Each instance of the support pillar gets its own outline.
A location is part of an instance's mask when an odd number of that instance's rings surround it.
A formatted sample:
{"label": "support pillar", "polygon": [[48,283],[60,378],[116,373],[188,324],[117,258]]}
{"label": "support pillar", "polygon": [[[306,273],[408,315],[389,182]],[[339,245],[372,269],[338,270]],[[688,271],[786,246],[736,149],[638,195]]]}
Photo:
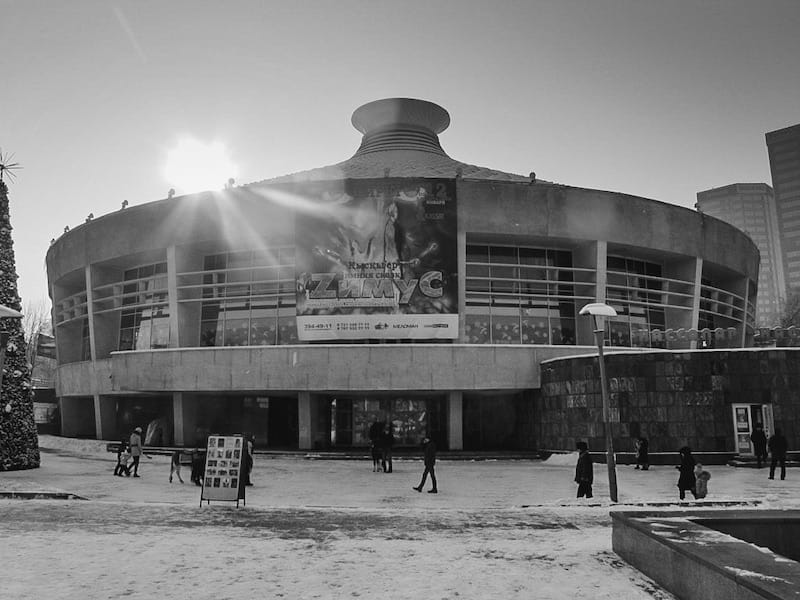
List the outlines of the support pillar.
{"label": "support pillar", "polygon": [[298,448],[302,450],[308,450],[313,449],[313,435],[312,418],[311,395],[309,391],[300,391],[298,395]]}
{"label": "support pillar", "polygon": [[93,396],[94,410],[96,439],[103,440],[112,440],[119,436],[116,430],[116,399],[112,397],[96,395]]}
{"label": "support pillar", "polygon": [[174,392],[172,396],[173,418],[173,436],[174,444],[178,446],[189,447],[199,446],[204,448],[206,441],[205,439],[197,439],[197,404],[195,399],[183,392]]}
{"label": "support pillar", "polygon": [[186,432],[184,412],[184,398],[182,392],[176,392],[172,394],[173,422],[173,438],[175,446],[186,446]]}
{"label": "support pillar", "polygon": [[449,450],[463,450],[463,393],[460,391],[451,391],[448,395],[448,446]]}

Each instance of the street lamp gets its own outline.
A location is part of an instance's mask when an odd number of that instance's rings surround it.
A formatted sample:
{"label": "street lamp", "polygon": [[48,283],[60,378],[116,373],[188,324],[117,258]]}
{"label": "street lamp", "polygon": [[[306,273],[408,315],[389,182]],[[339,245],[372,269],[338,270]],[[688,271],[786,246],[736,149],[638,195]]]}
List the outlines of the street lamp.
{"label": "street lamp", "polygon": [[591,315],[593,322],[593,327],[595,339],[598,349],[598,360],[600,372],[602,401],[603,405],[603,417],[605,433],[606,449],[610,498],[614,502],[618,501],[616,469],[616,465],[613,448],[613,439],[612,435],[608,388],[603,349],[604,341],[604,322],[606,318],[618,316],[616,311],[611,307],[603,303],[591,303],[586,305],[579,311],[579,315]]}

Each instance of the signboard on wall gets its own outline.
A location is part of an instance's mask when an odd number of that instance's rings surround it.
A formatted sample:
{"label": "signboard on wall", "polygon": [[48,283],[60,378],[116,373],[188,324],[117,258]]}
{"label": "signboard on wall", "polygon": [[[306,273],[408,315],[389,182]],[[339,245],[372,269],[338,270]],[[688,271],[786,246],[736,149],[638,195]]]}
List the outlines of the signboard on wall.
{"label": "signboard on wall", "polygon": [[310,209],[298,209],[296,220],[297,327],[300,340],[383,339],[454,339],[458,337],[457,248],[456,194],[454,181],[445,179],[387,180],[346,180],[344,189],[322,192]]}
{"label": "signboard on wall", "polygon": [[238,501],[245,499],[245,483],[242,477],[246,462],[246,455],[247,449],[242,435],[212,435],[208,437],[206,459],[202,480],[201,501],[235,501],[238,507]]}

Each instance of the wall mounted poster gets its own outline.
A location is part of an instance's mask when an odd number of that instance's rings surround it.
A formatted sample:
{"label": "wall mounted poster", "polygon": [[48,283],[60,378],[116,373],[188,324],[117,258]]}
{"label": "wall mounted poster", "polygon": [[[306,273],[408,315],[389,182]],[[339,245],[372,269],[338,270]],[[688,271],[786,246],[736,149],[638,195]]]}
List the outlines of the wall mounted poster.
{"label": "wall mounted poster", "polygon": [[458,337],[457,226],[455,181],[446,179],[386,180],[346,180],[343,188],[318,192],[313,205],[297,212],[296,225],[297,328],[300,340],[381,339],[454,339]]}
{"label": "wall mounted poster", "polygon": [[202,480],[201,505],[203,500],[210,501],[234,501],[238,504],[240,499],[244,501],[245,497],[245,486],[242,477],[243,469],[246,462],[246,446],[242,435],[211,435],[208,439],[205,467]]}

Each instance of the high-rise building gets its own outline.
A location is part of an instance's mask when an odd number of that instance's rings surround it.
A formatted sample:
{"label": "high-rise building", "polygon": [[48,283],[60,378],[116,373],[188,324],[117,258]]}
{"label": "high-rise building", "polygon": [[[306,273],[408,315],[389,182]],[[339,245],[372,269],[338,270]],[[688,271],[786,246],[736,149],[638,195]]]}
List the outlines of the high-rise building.
{"label": "high-rise building", "polygon": [[786,287],[774,195],[771,187],[763,183],[737,183],[697,193],[697,201],[696,208],[701,212],[725,221],[747,233],[756,244],[761,255],[759,275],[756,321],[761,326],[771,327],[779,324],[782,300]]}
{"label": "high-rise building", "polygon": [[766,133],[766,138],[779,227],[786,283],[788,288],[800,288],[800,124]]}

